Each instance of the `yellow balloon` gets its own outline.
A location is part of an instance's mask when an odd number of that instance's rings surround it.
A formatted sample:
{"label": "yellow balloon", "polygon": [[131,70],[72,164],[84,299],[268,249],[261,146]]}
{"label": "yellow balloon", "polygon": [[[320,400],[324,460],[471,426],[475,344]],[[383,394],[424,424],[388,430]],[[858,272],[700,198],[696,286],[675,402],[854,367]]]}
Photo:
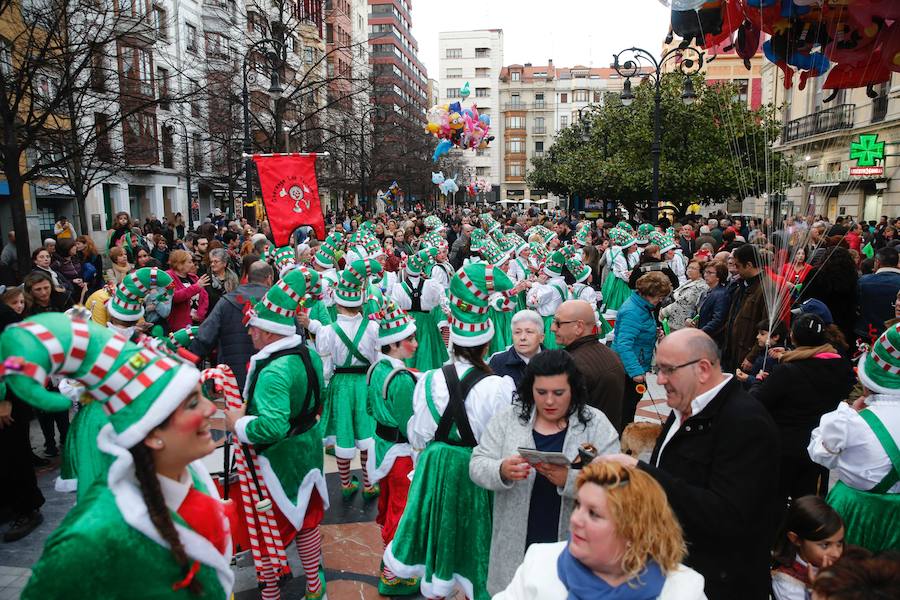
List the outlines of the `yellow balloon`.
{"label": "yellow balloon", "polygon": [[431,133],[435,134],[439,131],[440,127],[437,123],[429,123],[426,127],[427,130]]}

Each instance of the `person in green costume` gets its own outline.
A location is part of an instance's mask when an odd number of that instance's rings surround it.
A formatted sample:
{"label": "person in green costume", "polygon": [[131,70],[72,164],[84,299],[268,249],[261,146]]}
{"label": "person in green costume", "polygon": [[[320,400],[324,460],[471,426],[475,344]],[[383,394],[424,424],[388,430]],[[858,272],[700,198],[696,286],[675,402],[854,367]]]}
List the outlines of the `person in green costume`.
{"label": "person in green costume", "polygon": [[503,272],[485,263],[466,265],[455,274],[450,286],[452,363],[427,373],[416,384],[413,397],[413,415],[406,430],[414,449],[421,449],[405,510],[394,537],[385,550],[383,563],[396,577],[421,579],[421,594],[430,599],[450,596],[458,584],[471,600],[486,600],[489,596],[486,589],[487,567],[491,537],[491,498],[489,492],[475,485],[469,477],[468,467],[472,451],[492,416],[511,403],[512,385],[491,373],[483,359],[494,330],[488,315],[488,304],[491,293],[510,291],[514,285]]}
{"label": "person in green costume", "polygon": [[[369,409],[376,422],[375,449],[375,479],[381,486],[376,521],[381,528],[382,539],[385,546],[392,540],[401,516],[406,506],[415,454],[407,438],[407,424],[413,413],[412,399],[417,375],[406,368],[404,361],[415,354],[418,346],[416,322],[401,308],[391,303],[378,315],[380,352],[377,361],[370,367],[367,377]],[[414,594],[418,591],[418,580],[397,577],[383,563],[378,586],[380,594],[390,596]]]}
{"label": "person in green costume", "polygon": [[569,291],[563,276],[563,272],[567,258],[567,253],[563,249],[555,251],[545,260],[538,276],[538,280],[531,285],[526,297],[527,306],[540,314],[544,322],[545,338],[544,344],[547,349],[556,349],[558,346],[556,342],[555,335],[551,328],[556,310],[569,296]]}
{"label": "person in green costume", "polygon": [[[201,395],[200,374],[195,367],[136,345],[91,322],[58,313],[44,313],[7,329],[0,338],[5,383],[39,407],[57,409],[69,400],[44,388],[48,375],[64,376],[79,382],[104,408],[109,418],[96,440],[101,451],[114,457],[105,482],[97,481],[51,534],[23,592],[22,599],[74,598],[143,599],[164,598],[230,598],[235,575],[230,568],[231,538],[227,517],[214,485],[201,460],[215,448],[209,429],[216,406]],[[85,571],[84,556],[104,557],[101,567]]]}
{"label": "person in green costume", "polygon": [[327,236],[315,253],[311,265],[319,273],[323,296],[322,301],[329,314],[331,323],[335,320],[337,311],[332,290],[338,283],[338,275],[335,267],[337,263],[337,255],[343,243],[343,234],[339,232],[334,232]]}
{"label": "person in green costume", "polygon": [[447,361],[448,354],[438,326],[441,314],[434,310],[439,307],[444,296],[444,288],[435,280],[429,276],[436,258],[439,252],[437,248],[430,247],[420,250],[408,259],[403,277],[393,289],[391,301],[400,308],[408,312],[415,321],[418,334],[418,351],[405,361],[407,366],[423,371],[439,367]]}
{"label": "person in green costume", "polygon": [[609,234],[612,245],[607,251],[607,263],[612,265],[610,274],[605,279],[601,290],[606,310],[612,310],[617,311],[631,295],[632,291],[628,284],[631,271],[638,263],[636,240],[632,235],[623,229],[613,228]]}
{"label": "person in green costume", "polygon": [[840,403],[837,409],[822,416],[818,427],[813,430],[807,451],[813,461],[827,468],[837,475],[838,480],[827,495],[827,501],[840,515],[846,527],[846,542],[877,552],[900,550],[900,350],[900,323],[894,323],[876,340],[869,352],[860,357],[857,372],[865,393],[854,404]]}
{"label": "person in green costume", "polygon": [[[324,380],[319,356],[307,348],[297,330],[298,313],[308,321],[308,314],[301,312],[304,297],[318,288],[319,278],[316,272],[300,266],[287,272],[248,313],[247,328],[257,351],[251,358],[243,393],[246,402],[241,409],[230,409],[225,413],[226,425],[244,445],[253,445],[265,485],[274,503],[273,507],[282,545],[295,542],[306,579],[305,598],[309,600],[325,597],[324,571],[321,565],[322,537],[319,526],[329,505],[321,443],[322,436],[317,417],[320,407],[320,389]],[[264,555],[257,564],[257,578],[262,587],[262,596],[265,600],[280,598],[279,579],[283,574],[276,565],[278,560],[262,548]]]}
{"label": "person in green costume", "polygon": [[333,445],[344,498],[349,498],[359,489],[359,480],[350,474],[350,464],[358,450],[363,468],[363,493],[366,500],[378,496],[378,484],[371,481],[374,471],[374,421],[367,411],[366,371],[377,356],[378,324],[364,317],[361,308],[365,300],[368,278],[381,272],[381,265],[374,259],[353,261],[341,274],[339,284],[334,288],[338,312],[336,321],[329,326],[321,326],[316,321],[309,322],[308,327],[316,337],[316,352],[325,359],[325,378],[329,381],[325,392],[322,419],[323,437],[326,445]]}

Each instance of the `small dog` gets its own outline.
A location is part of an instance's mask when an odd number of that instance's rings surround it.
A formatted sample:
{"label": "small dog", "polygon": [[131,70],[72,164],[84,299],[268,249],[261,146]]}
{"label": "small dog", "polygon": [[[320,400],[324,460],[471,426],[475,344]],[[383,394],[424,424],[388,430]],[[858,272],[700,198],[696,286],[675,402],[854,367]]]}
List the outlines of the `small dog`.
{"label": "small dog", "polygon": [[662,429],[662,425],[646,422],[634,422],[627,425],[623,432],[621,439],[621,449],[623,453],[633,456],[639,460],[645,461],[649,461],[657,439]]}

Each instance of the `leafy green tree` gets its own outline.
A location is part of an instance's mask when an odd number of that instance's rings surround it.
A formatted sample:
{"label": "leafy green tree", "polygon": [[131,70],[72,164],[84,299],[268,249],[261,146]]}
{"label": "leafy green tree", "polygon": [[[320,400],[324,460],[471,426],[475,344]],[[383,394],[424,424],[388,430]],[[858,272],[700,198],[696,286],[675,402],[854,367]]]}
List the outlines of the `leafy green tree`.
{"label": "leafy green tree", "polygon": [[[683,215],[690,205],[723,202],[730,199],[778,193],[793,185],[796,177],[790,162],[771,149],[781,130],[772,105],[751,110],[738,98],[736,86],[728,84],[707,85],[699,76],[693,81],[698,100],[691,105],[682,101],[683,75],[664,75],[661,90],[660,208],[670,207]],[[608,94],[603,105],[594,107],[578,122],[560,132],[545,157],[534,159],[527,177],[529,185],[549,190],[556,194],[617,201],[631,212],[648,207],[652,197],[652,156],[654,91],[651,80],[634,87],[635,98],[631,106],[624,106],[616,94]]]}

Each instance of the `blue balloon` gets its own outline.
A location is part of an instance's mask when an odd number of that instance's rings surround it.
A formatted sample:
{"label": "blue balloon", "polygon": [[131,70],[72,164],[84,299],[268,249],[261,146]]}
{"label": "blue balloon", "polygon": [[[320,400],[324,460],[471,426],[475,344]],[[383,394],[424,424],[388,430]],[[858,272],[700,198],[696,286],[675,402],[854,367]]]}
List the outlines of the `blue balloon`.
{"label": "blue balloon", "polygon": [[491,122],[491,120],[490,115],[486,114],[481,114],[479,117],[479,121],[485,125],[490,126]]}
{"label": "blue balloon", "polygon": [[461,103],[459,102],[455,102],[449,105],[449,110],[448,112],[452,114],[453,112],[459,113],[461,110]]}
{"label": "blue balloon", "polygon": [[433,161],[437,162],[440,156],[447,154],[454,144],[449,140],[441,140],[438,144],[434,152],[433,157]]}

